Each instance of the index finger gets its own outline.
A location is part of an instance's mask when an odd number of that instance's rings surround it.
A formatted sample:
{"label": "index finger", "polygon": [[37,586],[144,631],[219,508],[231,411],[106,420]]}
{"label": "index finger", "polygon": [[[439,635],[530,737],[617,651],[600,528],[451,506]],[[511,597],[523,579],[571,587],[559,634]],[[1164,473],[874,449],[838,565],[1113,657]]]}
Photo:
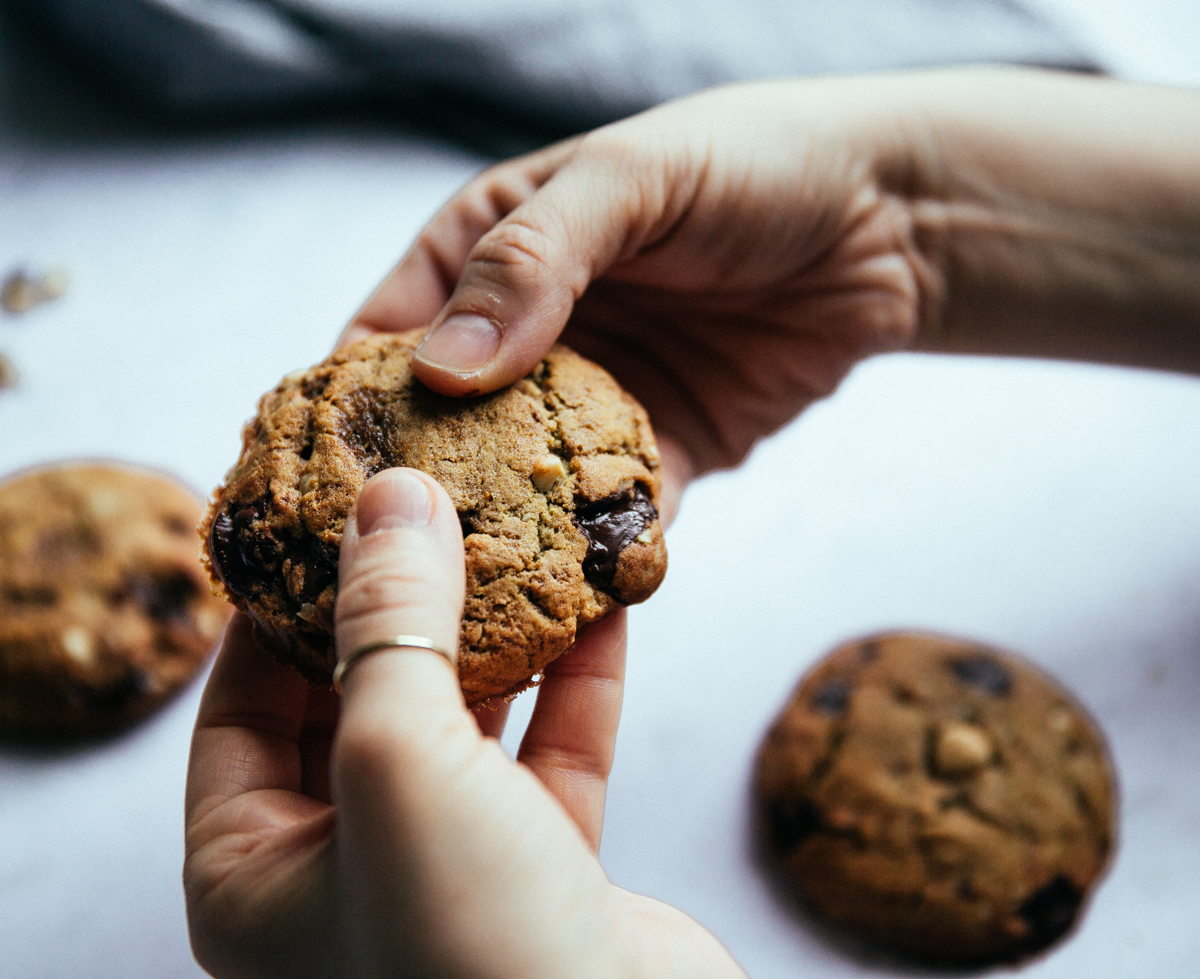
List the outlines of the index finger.
{"label": "index finger", "polygon": [[348,324],[336,346],[341,346],[377,332],[402,332],[428,326],[450,297],[471,251],[480,238],[539,189],[570,155],[577,141],[573,139],[492,167],[471,181],[448,202],[430,222],[398,265],[392,270]]}

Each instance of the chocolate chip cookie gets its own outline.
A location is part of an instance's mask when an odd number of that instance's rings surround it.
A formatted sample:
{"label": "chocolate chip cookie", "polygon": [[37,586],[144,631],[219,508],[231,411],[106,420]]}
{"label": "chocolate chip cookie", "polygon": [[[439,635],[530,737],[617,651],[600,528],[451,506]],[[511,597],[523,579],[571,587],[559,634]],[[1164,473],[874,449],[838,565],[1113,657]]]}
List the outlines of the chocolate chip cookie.
{"label": "chocolate chip cookie", "polygon": [[514,694],[533,683],[546,665],[569,648],[580,628],[618,605],[642,602],[656,589],[666,570],[666,553],[658,513],[659,455],[645,411],[605,371],[562,346],[555,346],[527,377],[494,395],[464,399],[438,396],[416,381],[410,367],[419,334],[376,336],[341,349],[317,366],[291,374],[260,400],[258,415],[245,427],[241,456],[217,491],[202,529],[211,574],[235,605],[249,614],[267,645],[314,683],[328,684],[336,660],[333,639],[338,550],[345,522],[366,479],[395,465],[419,469],[438,479],[457,508],[463,534],[468,585],[459,645],[459,680],[469,704]]}
{"label": "chocolate chip cookie", "polygon": [[213,594],[198,558],[194,532],[204,504],[173,481],[150,472],[107,464],[71,464],[25,472],[0,484],[0,731],[14,735],[45,734],[74,735],[112,731],[145,716],[194,675],[221,633],[229,608]]}
{"label": "chocolate chip cookie", "polygon": [[1017,960],[1045,948],[1070,930],[1107,863],[1113,845],[1115,789],[1111,765],[1102,736],[1080,706],[1045,674],[1011,654],[934,636],[898,632],[841,646],[807,675],[768,734],[757,761],[756,792],[771,855],[785,879],[815,913],[923,959],[958,963]]}

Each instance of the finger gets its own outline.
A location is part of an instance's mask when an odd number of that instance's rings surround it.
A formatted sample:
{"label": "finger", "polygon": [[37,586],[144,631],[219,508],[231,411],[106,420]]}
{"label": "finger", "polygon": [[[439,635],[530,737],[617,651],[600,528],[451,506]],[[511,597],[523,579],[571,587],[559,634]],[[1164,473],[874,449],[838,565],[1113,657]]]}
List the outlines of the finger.
{"label": "finger", "polygon": [[591,281],[626,253],[634,253],[664,218],[666,205],[660,175],[629,167],[620,141],[591,138],[581,142],[575,155],[538,191],[484,234],[471,250],[447,305],[438,313],[414,360],[414,370],[423,383],[444,394],[463,395],[492,391],[527,374],[561,333],[576,301]]}
{"label": "finger", "polygon": [[251,633],[250,619],[239,613],[231,620],[199,708],[190,757],[185,805],[189,824],[232,796],[260,789],[281,789],[298,792],[302,789],[302,767],[298,741],[303,731],[310,687],[295,671],[279,663],[258,647]]}
{"label": "finger", "polygon": [[669,527],[677,515],[683,492],[687,485],[697,475],[696,466],[691,456],[677,438],[665,433],[659,433],[657,440],[661,461],[661,476],[662,480],[659,506],[660,518],[664,527]]}
{"label": "finger", "polygon": [[549,664],[539,690],[536,705],[516,759],[530,768],[566,810],[595,853],[599,849],[607,782],[611,770],[623,695],[626,645],[626,615],[623,607],[590,626],[569,653]]}
{"label": "finger", "polygon": [[571,153],[576,140],[571,140],[489,169],[466,185],[430,222],[395,269],[389,274],[353,318],[338,342],[338,347],[376,332],[398,332],[427,327],[451,294],[473,247],[494,225],[532,195]]}
{"label": "finger", "polygon": [[[355,898],[369,908],[371,893],[391,901],[395,892],[394,865],[411,866],[415,856],[445,828],[446,816],[464,782],[463,772],[485,741],[463,700],[455,668],[435,651],[391,648],[359,658],[343,676],[340,723],[332,754],[332,789],[338,812],[336,852],[344,874],[355,882]],[[364,487],[342,537],[339,561],[339,595],[334,619],[339,656],[394,635],[419,635],[450,651],[456,650],[465,586],[461,528],[454,507],[444,490],[429,476],[411,469],[390,469],[371,478]],[[375,929],[390,927],[366,914],[355,926],[362,941],[369,944]]]}
{"label": "finger", "polygon": [[[373,642],[402,634],[422,636],[448,651],[456,651],[465,587],[461,529],[454,506],[443,489],[430,476],[411,469],[391,469],[374,476],[363,488],[342,540],[339,562],[339,594],[336,611],[336,640],[340,657]],[[340,807],[382,805],[371,786],[384,787],[408,760],[406,775],[440,759],[450,743],[479,743],[479,729],[464,705],[455,669],[441,655],[427,650],[397,649],[371,653],[358,660],[343,679],[340,728],[334,747],[334,788]]]}

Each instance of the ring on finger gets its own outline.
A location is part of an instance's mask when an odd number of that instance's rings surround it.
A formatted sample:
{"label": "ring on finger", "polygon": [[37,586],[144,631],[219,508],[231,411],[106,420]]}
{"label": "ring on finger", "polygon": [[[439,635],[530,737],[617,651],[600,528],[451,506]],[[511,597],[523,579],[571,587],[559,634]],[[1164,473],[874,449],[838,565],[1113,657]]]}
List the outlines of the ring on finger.
{"label": "ring on finger", "polygon": [[367,643],[355,649],[339,660],[333,672],[332,683],[334,690],[341,694],[343,679],[350,668],[362,658],[372,653],[388,649],[428,650],[445,658],[452,668],[457,669],[453,653],[427,637],[405,634]]}

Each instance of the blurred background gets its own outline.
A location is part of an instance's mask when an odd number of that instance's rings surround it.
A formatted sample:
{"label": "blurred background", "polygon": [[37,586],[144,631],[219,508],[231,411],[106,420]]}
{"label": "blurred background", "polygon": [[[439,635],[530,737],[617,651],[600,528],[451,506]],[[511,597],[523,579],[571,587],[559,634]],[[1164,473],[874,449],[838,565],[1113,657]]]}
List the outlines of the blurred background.
{"label": "blurred background", "polygon": [[[0,275],[57,273],[62,296],[0,318],[0,474],[56,459],[112,457],[165,469],[205,494],[236,458],[240,426],[279,376],[324,357],[341,327],[445,198],[488,162],[707,85],[742,78],[992,61],[1054,66],[1170,85],[1200,86],[1200,5],[1191,0],[811,0],[804,2],[461,0],[436,5],[362,0],[0,0]],[[1123,784],[1122,851],[1077,935],[1022,972],[1034,976],[1192,975],[1200,955],[1200,507],[1200,382],[1186,377],[1090,366],[897,354],[867,362],[828,400],[758,448],[744,468],[699,481],[668,535],[672,570],[659,594],[632,613],[629,685],[601,859],[614,882],[676,904],[714,930],[755,977],[919,975],[870,951],[830,943],[776,899],[755,865],[749,836],[748,777],[758,740],[800,673],[834,644],[878,629],[917,626],[1014,648],[1046,666],[1084,699],[1110,737]],[[118,740],[70,751],[0,748],[0,977],[194,977],[179,886],[183,775],[199,683],[155,718]],[[518,698],[505,742],[515,746],[534,694]]]}

